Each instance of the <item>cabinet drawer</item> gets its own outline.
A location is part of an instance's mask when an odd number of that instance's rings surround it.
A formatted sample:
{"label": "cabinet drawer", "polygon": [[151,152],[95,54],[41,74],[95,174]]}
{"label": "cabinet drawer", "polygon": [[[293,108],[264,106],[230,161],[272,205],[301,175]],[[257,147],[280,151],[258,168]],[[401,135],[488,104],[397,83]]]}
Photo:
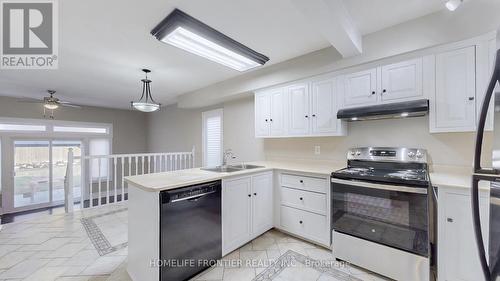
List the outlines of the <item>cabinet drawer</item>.
{"label": "cabinet drawer", "polygon": [[322,193],[326,193],[327,183],[326,179],[312,177],[296,175],[286,174],[282,174],[281,179],[281,185],[287,187],[300,189],[310,191]]}
{"label": "cabinet drawer", "polygon": [[285,206],[281,206],[281,225],[283,229],[298,235],[329,246],[329,238],[328,240],[329,230],[327,217],[323,215],[320,215],[297,209]]}
{"label": "cabinet drawer", "polygon": [[323,194],[285,187],[281,186],[281,203],[287,206],[309,211],[320,214],[326,215],[326,205],[327,203],[326,198],[326,194]]}

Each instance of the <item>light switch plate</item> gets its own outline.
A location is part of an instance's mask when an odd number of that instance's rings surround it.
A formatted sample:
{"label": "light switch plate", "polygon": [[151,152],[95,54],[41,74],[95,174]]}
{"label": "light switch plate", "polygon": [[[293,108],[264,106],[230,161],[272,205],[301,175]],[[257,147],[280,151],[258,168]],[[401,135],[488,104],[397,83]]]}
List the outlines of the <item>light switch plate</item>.
{"label": "light switch plate", "polygon": [[321,153],[321,151],[320,146],[314,146],[314,154],[316,155],[320,155]]}

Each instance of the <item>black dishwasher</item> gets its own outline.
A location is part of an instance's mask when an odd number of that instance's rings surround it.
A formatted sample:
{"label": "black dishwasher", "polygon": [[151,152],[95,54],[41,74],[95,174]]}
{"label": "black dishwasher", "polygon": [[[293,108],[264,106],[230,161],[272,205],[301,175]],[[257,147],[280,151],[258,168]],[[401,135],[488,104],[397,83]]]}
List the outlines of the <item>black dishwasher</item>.
{"label": "black dishwasher", "polygon": [[186,280],[210,266],[209,262],[214,262],[222,256],[221,198],[221,180],[160,192],[160,259],[162,263],[160,270],[160,281],[179,281]]}

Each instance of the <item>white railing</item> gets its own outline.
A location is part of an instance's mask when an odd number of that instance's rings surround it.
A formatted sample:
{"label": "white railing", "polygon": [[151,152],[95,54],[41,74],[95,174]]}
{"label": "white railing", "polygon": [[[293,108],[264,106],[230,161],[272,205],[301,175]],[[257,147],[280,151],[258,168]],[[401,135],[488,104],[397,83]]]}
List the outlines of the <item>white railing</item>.
{"label": "white railing", "polygon": [[[162,172],[193,168],[195,165],[195,149],[193,145],[192,151],[188,152],[155,153],[137,154],[127,154],[80,156],[74,156],[72,148],[70,148],[68,154],[67,167],[65,179],[65,208],[66,212],[72,212],[74,201],[79,199],[81,208],[86,208],[110,204],[127,200],[128,195],[127,190],[127,185],[123,178],[128,176]],[[75,168],[79,163],[81,171],[79,180],[75,181]]]}

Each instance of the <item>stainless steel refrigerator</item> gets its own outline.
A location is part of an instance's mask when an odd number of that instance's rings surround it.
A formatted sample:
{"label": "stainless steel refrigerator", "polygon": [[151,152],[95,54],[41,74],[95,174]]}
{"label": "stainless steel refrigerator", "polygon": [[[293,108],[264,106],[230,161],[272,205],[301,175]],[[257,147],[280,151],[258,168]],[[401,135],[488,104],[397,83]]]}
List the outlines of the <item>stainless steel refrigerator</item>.
{"label": "stainless steel refrigerator", "polygon": [[[474,161],[474,174],[473,174],[471,194],[474,229],[481,265],[485,280],[500,280],[500,156],[500,119],[494,120],[492,163],[491,167],[486,168],[481,166],[482,161],[481,156],[488,152],[483,151],[483,140],[485,136],[484,131],[490,103],[494,103],[494,113],[496,117],[500,118],[500,93],[495,93],[495,88],[500,80],[500,48],[496,53],[495,66],[483,101],[478,124],[476,139]],[[490,210],[489,233],[489,241],[483,241],[479,208],[479,182],[483,181],[490,182]],[[499,38],[499,33],[497,33],[497,42]],[[488,248],[488,254],[484,249]]]}

